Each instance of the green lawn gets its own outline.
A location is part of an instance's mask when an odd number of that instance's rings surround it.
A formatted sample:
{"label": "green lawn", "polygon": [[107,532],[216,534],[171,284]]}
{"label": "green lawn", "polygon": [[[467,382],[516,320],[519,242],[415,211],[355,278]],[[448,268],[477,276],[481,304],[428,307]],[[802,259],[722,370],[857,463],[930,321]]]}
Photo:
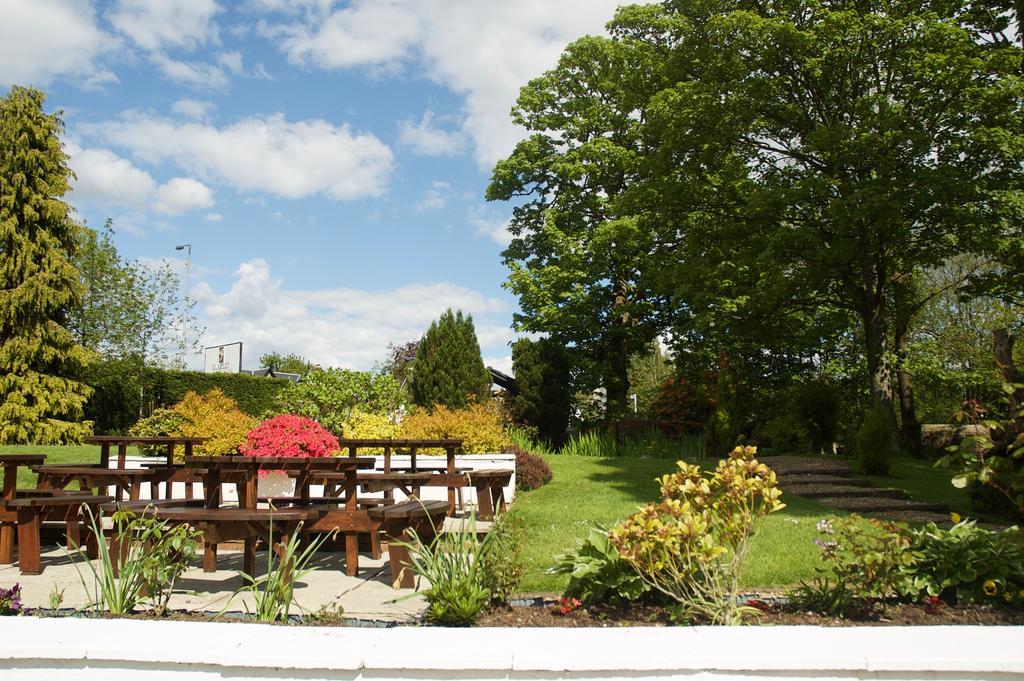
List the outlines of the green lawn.
{"label": "green lawn", "polygon": [[[518,494],[512,511],[522,519],[526,535],[522,551],[527,568],[519,589],[525,592],[559,592],[565,587],[566,576],[545,574],[556,555],[574,546],[586,533],[592,523],[609,525],[625,517],[638,506],[657,497],[658,487],[655,478],[675,469],[675,462],[670,460],[553,456],[546,458],[555,474],[552,482],[537,490]],[[814,575],[814,569],[819,563],[819,549],[812,543],[816,536],[815,523],[830,512],[825,508],[802,498],[788,496],[783,499],[788,508],[772,515],[751,548],[743,578],[744,585],[752,587],[773,587],[790,585]]]}
{"label": "green lawn", "polygon": [[[100,459],[100,447],[95,445],[61,446],[15,445],[0,445],[0,453],[20,453],[43,454],[47,455],[46,464],[93,463],[98,463]],[[19,467],[18,476],[18,484],[20,488],[35,488],[37,476],[25,467]],[[129,455],[135,455],[137,452],[134,447],[129,450]]]}
{"label": "green lawn", "polygon": [[897,457],[891,461],[889,476],[868,476],[869,480],[876,486],[904,489],[910,497],[919,500],[946,504],[952,510],[964,515],[971,515],[969,498],[966,491],[952,486],[951,481],[954,472],[950,469],[935,468],[933,462],[909,457]]}

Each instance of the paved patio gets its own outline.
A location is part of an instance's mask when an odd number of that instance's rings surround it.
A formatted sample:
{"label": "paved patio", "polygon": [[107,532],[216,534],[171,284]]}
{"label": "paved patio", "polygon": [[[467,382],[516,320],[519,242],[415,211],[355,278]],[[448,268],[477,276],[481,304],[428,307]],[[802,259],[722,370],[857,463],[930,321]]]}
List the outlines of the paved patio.
{"label": "paved patio", "polygon": [[[425,599],[411,590],[392,589],[386,553],[380,561],[365,555],[360,557],[360,576],[352,577],[345,576],[343,553],[320,551],[311,562],[312,571],[296,583],[292,614],[340,611],[343,617],[375,622],[408,622],[416,620],[425,610]],[[50,596],[55,588],[64,590],[61,608],[85,608],[95,597],[83,586],[83,577],[91,592],[94,577],[84,562],[84,554],[76,554],[77,568],[67,550],[53,546],[42,554],[43,570],[39,576],[21,575],[17,565],[0,565],[0,587],[11,587],[15,582],[21,585],[23,603],[30,608],[50,608]],[[243,582],[240,576],[242,556],[240,551],[221,550],[218,557],[218,571],[204,574],[198,562],[177,582],[170,604],[170,609],[211,612],[252,610],[252,598],[246,594],[233,595]],[[260,575],[265,572],[267,555],[264,550],[257,556],[257,570]]]}

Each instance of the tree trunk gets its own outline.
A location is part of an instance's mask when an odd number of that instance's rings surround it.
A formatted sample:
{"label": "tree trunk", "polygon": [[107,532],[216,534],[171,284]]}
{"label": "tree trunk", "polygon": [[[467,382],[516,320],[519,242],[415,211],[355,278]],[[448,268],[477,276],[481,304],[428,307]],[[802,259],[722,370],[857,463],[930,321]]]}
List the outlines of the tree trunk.
{"label": "tree trunk", "polygon": [[889,333],[885,296],[881,286],[876,286],[873,293],[869,294],[861,313],[873,408],[877,406],[883,407],[888,413],[891,425],[890,429],[893,448],[897,448],[898,444],[896,436],[896,420],[893,402],[893,373],[889,350]]}
{"label": "tree trunk", "polygon": [[912,316],[905,300],[898,300],[894,333],[894,343],[893,350],[897,365],[897,390],[900,413],[900,423],[899,438],[901,447],[913,455],[920,455],[923,448],[921,425],[916,414],[916,410],[912,376],[906,368],[908,347],[910,335]]}
{"label": "tree trunk", "polygon": [[624,278],[617,276],[614,285],[611,317],[612,323],[609,333],[608,355],[606,359],[605,379],[606,399],[606,418],[613,420],[621,418],[626,414],[629,388],[628,368],[630,351],[629,336],[632,319],[627,307],[628,297],[628,286]]}

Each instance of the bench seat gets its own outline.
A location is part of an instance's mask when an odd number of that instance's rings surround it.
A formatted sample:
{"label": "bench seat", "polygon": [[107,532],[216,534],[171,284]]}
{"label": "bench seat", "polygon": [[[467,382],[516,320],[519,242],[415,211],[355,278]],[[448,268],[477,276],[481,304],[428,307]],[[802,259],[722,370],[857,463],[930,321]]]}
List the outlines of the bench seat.
{"label": "bench seat", "polygon": [[414,588],[415,578],[408,548],[405,544],[410,540],[413,531],[425,543],[429,544],[443,524],[448,511],[448,503],[440,500],[428,501],[411,500],[397,504],[371,509],[368,515],[382,523],[383,530],[388,546],[389,562],[392,575],[392,584],[394,588]]}

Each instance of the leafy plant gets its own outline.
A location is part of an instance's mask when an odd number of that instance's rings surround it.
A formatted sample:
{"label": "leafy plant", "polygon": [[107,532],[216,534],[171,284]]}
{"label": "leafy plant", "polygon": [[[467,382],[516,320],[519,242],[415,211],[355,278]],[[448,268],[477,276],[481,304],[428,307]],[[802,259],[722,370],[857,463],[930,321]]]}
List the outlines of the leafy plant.
{"label": "leafy plant", "polygon": [[452,409],[463,409],[475,402],[487,401],[490,396],[491,376],[482,361],[479,345],[471,315],[449,309],[432,323],[418,344],[416,357],[412,366],[410,389],[415,404],[428,408],[443,405]]}
{"label": "leafy plant", "polygon": [[345,425],[356,408],[366,413],[391,416],[403,405],[404,393],[399,382],[392,375],[337,369],[313,369],[308,372],[300,382],[291,384],[279,393],[277,406],[279,413],[288,413],[300,415],[315,421],[334,434],[343,433]]}
{"label": "leafy plant", "polygon": [[550,482],[553,476],[550,466],[539,456],[530,453],[518,447],[513,447],[512,451],[515,455],[515,467],[516,487],[520,490],[531,490],[536,489]]}
{"label": "leafy plant", "polygon": [[239,447],[240,453],[251,456],[318,457],[329,457],[339,450],[339,443],[337,438],[313,420],[300,416],[289,414],[283,414],[264,421],[247,433],[244,443]]}
{"label": "leafy plant", "polygon": [[556,557],[555,565],[548,571],[553,574],[569,574],[569,581],[563,596],[570,601],[577,599],[587,605],[607,602],[636,601],[651,590],[651,586],[645,581],[630,562],[623,558],[609,539],[607,530],[599,527],[591,527],[586,538],[575,548]]}
{"label": "leafy plant", "polygon": [[475,514],[471,514],[455,531],[437,534],[431,544],[426,544],[413,530],[410,540],[403,544],[409,549],[412,568],[418,579],[417,590],[420,585],[419,580],[425,579],[429,585],[423,592],[428,604],[426,616],[430,622],[445,625],[466,625],[472,623],[492,598],[491,593],[485,583],[484,564],[483,556],[491,550],[496,541],[495,536],[489,533],[481,540],[477,534]]}
{"label": "leafy plant", "polygon": [[809,583],[803,581],[791,595],[791,599],[802,607],[835,615],[845,615],[855,611],[869,609],[879,600],[907,593],[912,588],[910,573],[918,557],[911,549],[910,536],[905,524],[862,518],[856,514],[848,518],[829,518],[818,523],[817,529],[826,538],[814,540],[821,550],[821,558],[825,565],[817,570],[821,573]]}
{"label": "leafy plant", "polygon": [[11,588],[0,588],[0,616],[20,615],[22,609],[21,594],[21,588],[19,583],[15,583]]}
{"label": "leafy plant", "polygon": [[285,622],[289,619],[291,607],[294,602],[294,583],[312,570],[307,566],[315,554],[327,539],[329,535],[323,535],[309,543],[304,549],[300,550],[301,542],[301,523],[286,543],[280,544],[275,548],[273,526],[271,521],[268,539],[268,565],[266,573],[257,578],[244,572],[240,575],[245,583],[233,596],[243,593],[249,593],[254,603],[254,609],[249,613],[261,622]]}
{"label": "leafy plant", "polygon": [[[504,416],[498,403],[493,399],[485,403],[474,403],[462,409],[452,409],[443,405],[437,405],[431,410],[417,409],[403,419],[399,436],[408,439],[463,439],[462,452],[468,454],[492,453],[505,451],[511,443],[505,428]],[[422,453],[444,453],[440,449],[431,450],[425,448]]]}
{"label": "leafy plant", "polygon": [[[158,520],[144,513],[138,514],[124,508],[112,514],[113,530],[122,548],[120,556],[112,556],[110,551],[99,550],[98,566],[89,560],[83,561],[93,576],[93,602],[89,605],[96,611],[104,609],[111,614],[126,614],[131,612],[145,599],[159,616],[165,612],[177,578],[186,570],[194,557],[200,532],[187,525]],[[93,516],[90,508],[86,507],[93,536],[102,537],[102,518]],[[89,587],[76,561],[76,570],[87,591]],[[121,561],[116,571],[114,560]]]}
{"label": "leafy plant", "polygon": [[197,455],[223,455],[236,454],[240,445],[244,444],[247,434],[257,425],[257,420],[241,411],[234,400],[226,395],[217,387],[202,395],[189,391],[172,409],[184,419],[180,429],[181,435],[206,438],[203,444],[196,446],[193,451]]}
{"label": "leafy plant", "polygon": [[[397,437],[400,426],[392,416],[368,412],[356,407],[342,426],[342,437],[346,439],[388,439]],[[360,454],[371,455],[383,453],[383,448],[365,448],[360,450]]]}
{"label": "leafy plant", "polygon": [[888,475],[890,461],[895,454],[894,447],[894,435],[892,418],[890,413],[882,404],[876,404],[868,412],[865,419],[856,436],[856,453],[859,472],[868,475]]}
{"label": "leafy plant", "polygon": [[51,614],[57,615],[64,600],[64,588],[59,586],[55,583],[52,588],[48,598]]}
{"label": "leafy plant", "polygon": [[704,477],[699,467],[679,460],[677,472],[660,478],[662,502],[643,507],[609,532],[610,541],[650,586],[678,602],[686,618],[698,617],[715,623],[736,624],[757,610],[738,604],[739,574],[751,540],[768,515],[783,508],[774,472],[754,458],[755,447],[736,447],[709,478]]}
{"label": "leafy plant", "polygon": [[955,603],[981,603],[1002,602],[1024,607],[1024,551],[1022,551],[1020,531],[1016,527],[997,532],[977,527],[975,521],[961,520],[948,530],[931,523],[911,532],[911,548],[918,556],[911,570],[913,594],[922,593]]}
{"label": "leafy plant", "polygon": [[[149,416],[138,421],[128,431],[131,436],[142,437],[175,436],[181,434],[182,427],[185,422],[186,418],[173,409],[163,408],[158,408]],[[165,453],[165,447],[157,445],[139,445],[138,449],[144,456],[158,456]]]}
{"label": "leafy plant", "polygon": [[487,550],[480,555],[480,565],[482,572],[482,583],[489,593],[492,603],[504,603],[514,594],[524,571],[521,547],[523,536],[523,528],[517,516],[504,514],[496,517],[488,534],[494,536]]}

